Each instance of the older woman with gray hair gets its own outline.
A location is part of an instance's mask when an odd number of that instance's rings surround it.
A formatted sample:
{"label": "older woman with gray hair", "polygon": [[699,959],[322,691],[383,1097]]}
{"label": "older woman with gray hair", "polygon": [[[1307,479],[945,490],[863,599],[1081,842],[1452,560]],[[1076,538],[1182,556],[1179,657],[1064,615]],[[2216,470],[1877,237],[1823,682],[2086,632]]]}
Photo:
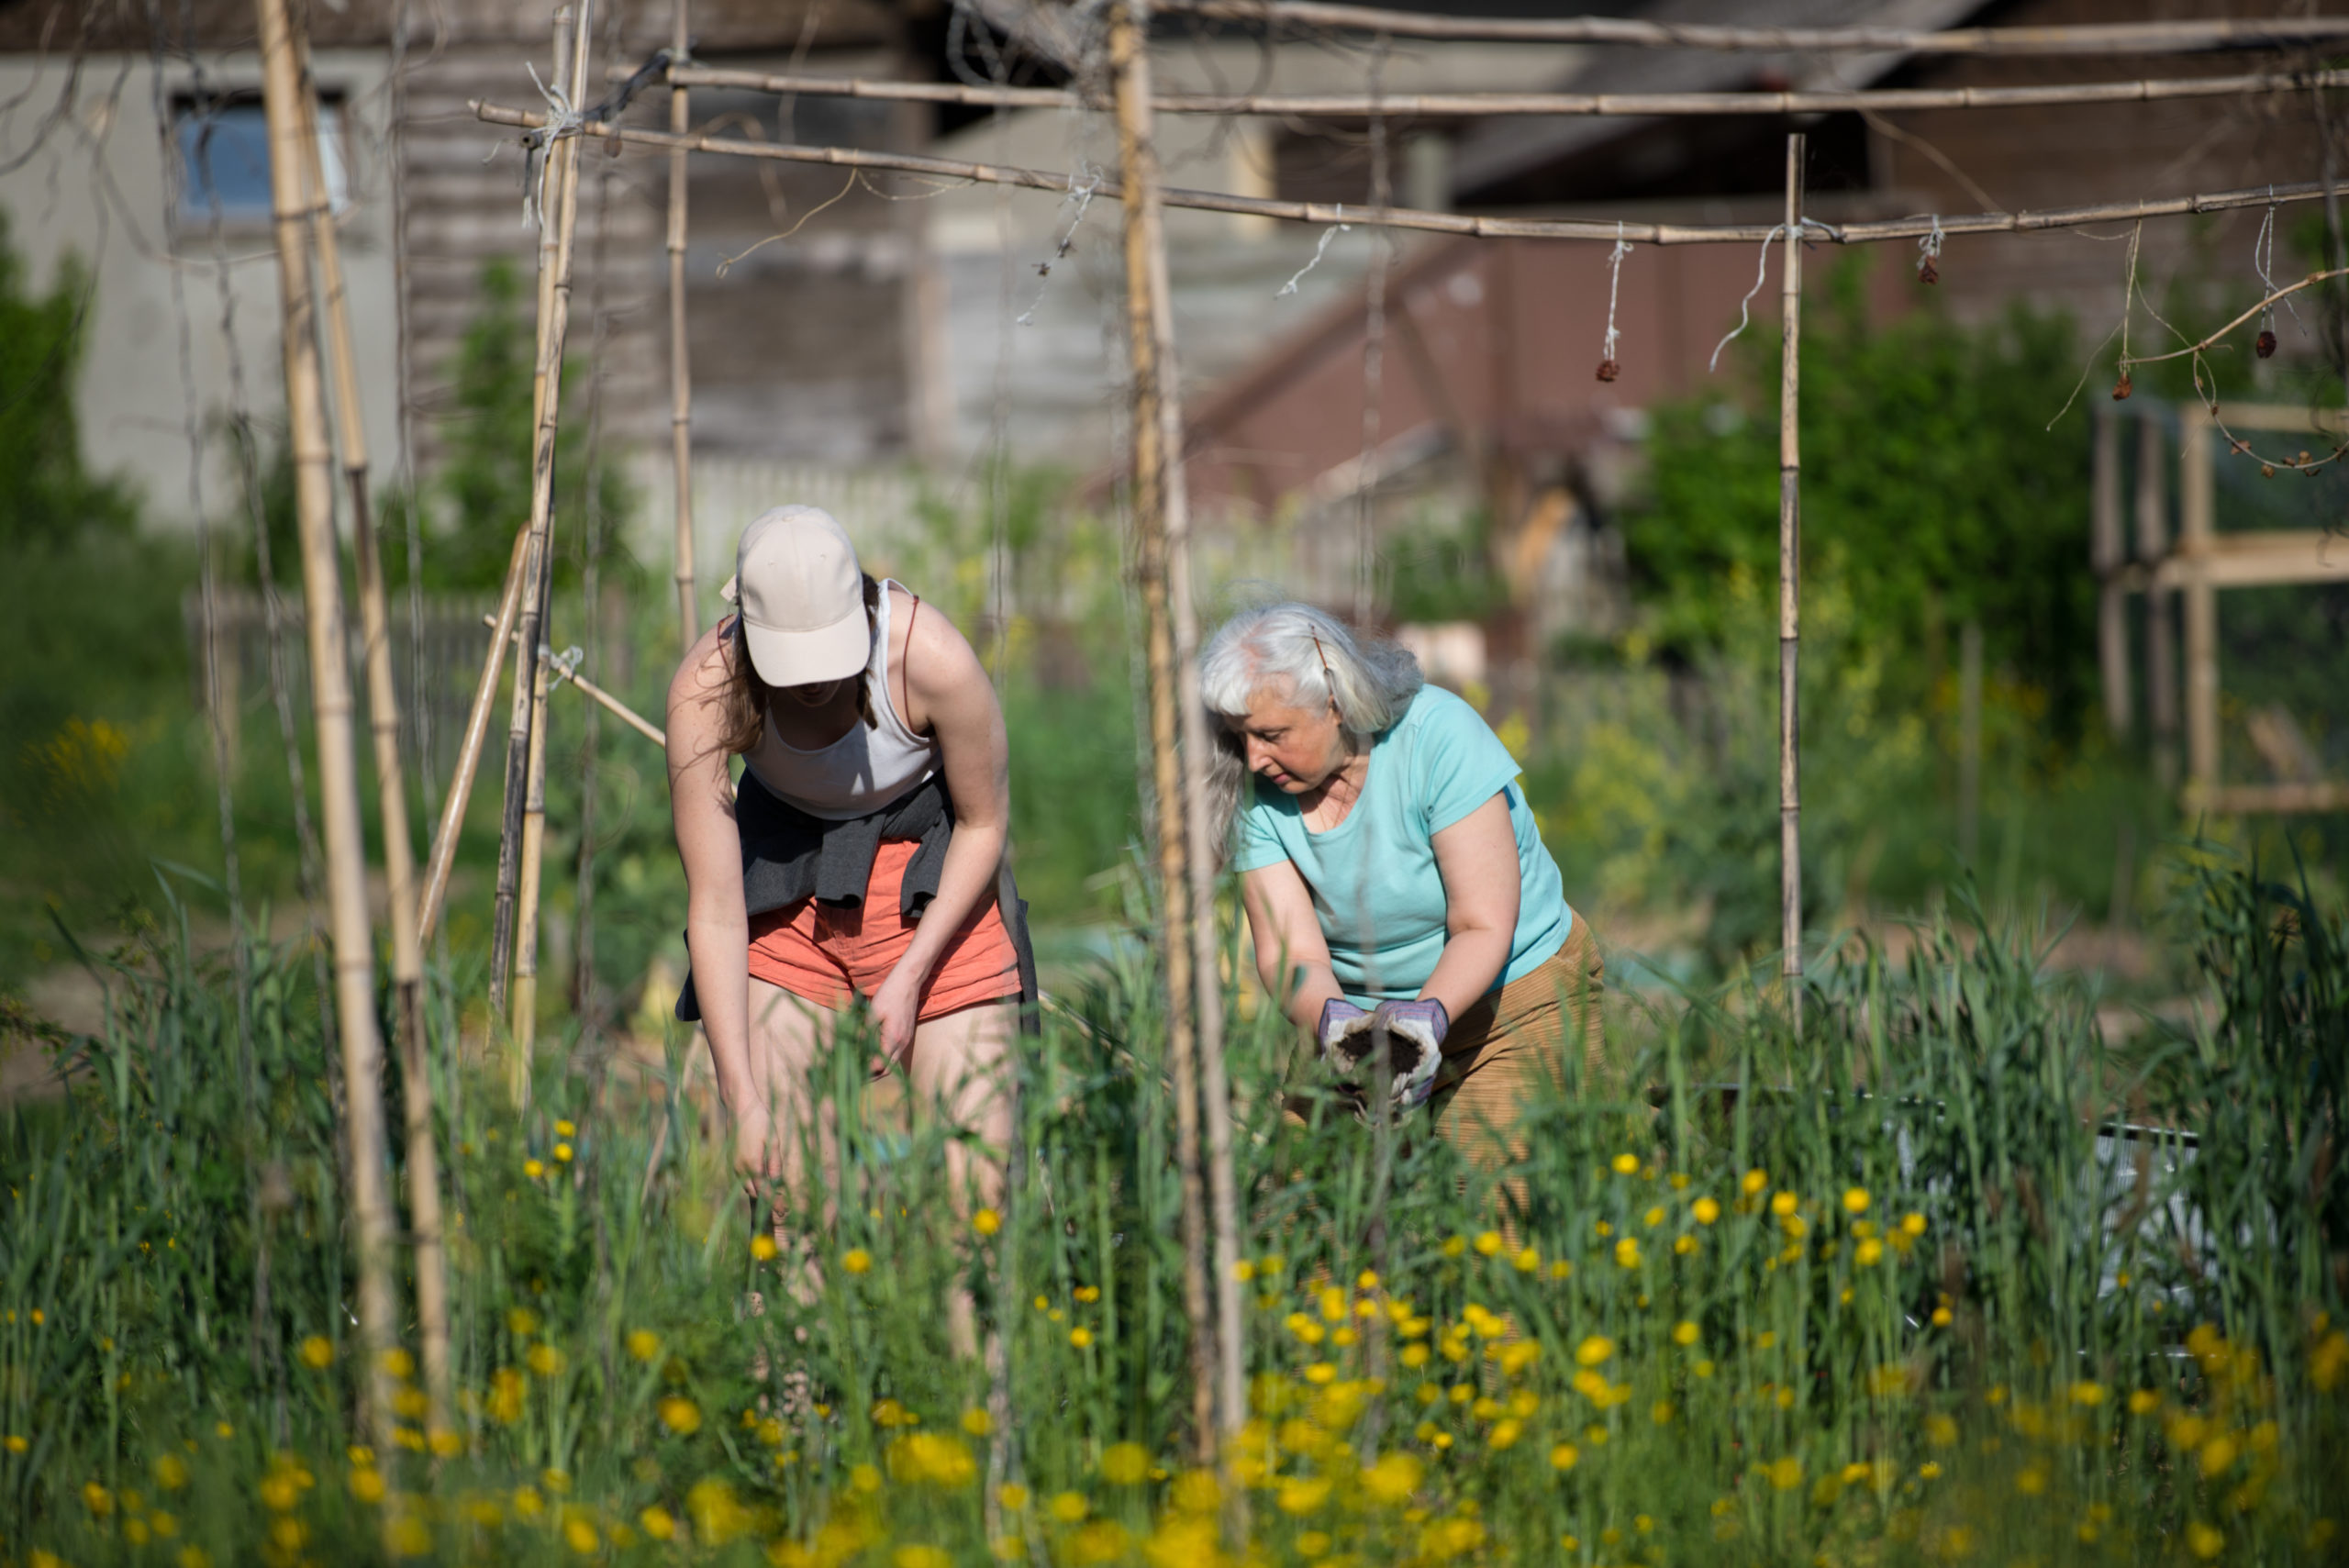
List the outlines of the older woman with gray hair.
{"label": "older woman with gray hair", "polygon": [[1426,685],[1414,656],[1390,641],[1354,635],[1329,614],[1297,602],[1245,610],[1218,629],[1200,656],[1202,699],[1219,723],[1216,801],[1234,825],[1231,842],[1261,979],[1287,1017],[1313,1036],[1342,1096],[1361,1106],[1372,1040],[1386,1034],[1394,1050],[1390,1094],[1398,1110],[1426,1105],[1439,1135],[1486,1167],[1519,1151],[1513,1128],[1528,1097],[1557,1078],[1558,1061],[1571,1040],[1599,1064],[1601,962],[1586,924],[1571,908],[1520,787],[1519,764],[1475,709],[1453,694]]}

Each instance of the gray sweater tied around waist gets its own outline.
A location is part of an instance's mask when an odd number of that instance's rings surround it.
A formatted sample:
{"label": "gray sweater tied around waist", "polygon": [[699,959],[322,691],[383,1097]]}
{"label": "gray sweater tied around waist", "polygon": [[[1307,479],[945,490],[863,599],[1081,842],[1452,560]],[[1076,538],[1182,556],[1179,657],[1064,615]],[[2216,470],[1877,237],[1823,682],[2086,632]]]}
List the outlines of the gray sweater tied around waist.
{"label": "gray sweater tied around waist", "polygon": [[[918,923],[937,894],[954,823],[952,799],[941,776],[933,776],[877,811],[858,818],[836,819],[815,817],[779,798],[746,771],[736,793],[736,818],[741,847],[746,914],[752,918],[812,898],[830,907],[853,910],[863,907],[879,846],[884,840],[915,841],[918,847],[901,880],[899,916]],[[1007,859],[998,874],[998,904],[1019,965],[1021,1032],[1040,1030],[1036,972],[1026,914]],[[699,1021],[701,1015],[690,971],[678,995],[674,1015],[683,1022]]]}

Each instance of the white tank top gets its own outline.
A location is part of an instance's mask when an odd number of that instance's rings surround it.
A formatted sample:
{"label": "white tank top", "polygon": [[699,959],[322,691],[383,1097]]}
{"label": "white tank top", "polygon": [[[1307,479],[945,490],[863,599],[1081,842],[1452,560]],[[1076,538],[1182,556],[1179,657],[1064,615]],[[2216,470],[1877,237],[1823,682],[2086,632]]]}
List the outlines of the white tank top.
{"label": "white tank top", "polygon": [[773,795],[809,815],[834,820],[851,820],[882,809],[938,773],[940,763],[938,742],[913,734],[896,709],[890,694],[889,665],[893,588],[903,587],[893,581],[883,583],[874,620],[872,653],[864,677],[875,724],[869,728],[860,719],[829,746],[807,751],[780,742],[770,721],[757,747],[746,756],[746,766]]}

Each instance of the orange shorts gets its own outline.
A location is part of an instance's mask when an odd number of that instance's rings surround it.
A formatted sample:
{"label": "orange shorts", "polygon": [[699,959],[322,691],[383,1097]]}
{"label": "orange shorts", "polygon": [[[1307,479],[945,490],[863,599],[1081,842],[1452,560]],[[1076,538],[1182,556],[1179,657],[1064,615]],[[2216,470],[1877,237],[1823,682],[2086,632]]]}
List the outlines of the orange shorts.
{"label": "orange shorts", "polygon": [[[842,1008],[856,995],[871,998],[905,954],[918,928],[900,914],[902,878],[918,846],[911,840],[884,840],[878,848],[863,906],[857,909],[829,907],[810,898],[751,919],[748,973],[828,1009]],[[992,893],[964,923],[941,955],[917,1016],[927,1021],[974,1005],[1018,997],[1021,991],[1017,952]]]}

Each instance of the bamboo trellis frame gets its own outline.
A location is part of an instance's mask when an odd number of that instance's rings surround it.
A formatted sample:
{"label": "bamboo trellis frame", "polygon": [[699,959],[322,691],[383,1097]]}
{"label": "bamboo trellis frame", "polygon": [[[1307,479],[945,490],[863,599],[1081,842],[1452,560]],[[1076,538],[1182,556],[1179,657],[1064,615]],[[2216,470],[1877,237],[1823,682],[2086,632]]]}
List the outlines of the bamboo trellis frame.
{"label": "bamboo trellis frame", "polygon": [[[1261,198],[1179,187],[1161,188],[1161,206],[1329,226],[1382,227],[1475,238],[1598,240],[1660,245],[1718,243],[1761,244],[1781,238],[1782,224],[1685,224],[1625,220],[1507,218],[1398,207]],[[1856,245],[1927,238],[1937,230],[1946,238],[2060,229],[2321,200],[2327,194],[2323,181],[2309,181],[2154,199],[2054,208],[1833,223],[1806,215],[1803,220],[1807,242]],[[587,134],[631,145],[791,162],[900,172],[946,181],[1001,184],[1066,195],[1072,177],[1060,172],[850,148],[807,146],[598,126]],[[532,131],[545,127],[545,115],[472,99],[471,109],[484,122]],[[1105,179],[1091,188],[1095,199],[1123,200],[1122,184]]]}
{"label": "bamboo trellis frame", "polygon": [[[1196,786],[1206,743],[1195,693],[1184,681],[1196,639],[1190,606],[1162,208],[1170,206],[1328,225],[1392,228],[1464,236],[1668,244],[1783,243],[1780,604],[1782,972],[1791,1022],[1801,1029],[1798,739],[1799,583],[1798,357],[1802,243],[1868,244],[1925,238],[2043,231],[2329,198],[2331,181],[2060,208],[1827,223],[1802,211],[1803,137],[1789,137],[1785,215],[1778,224],[1681,224],[1501,218],[1393,207],[1286,201],[1163,187],[1151,142],[1152,112],[1341,117],[1808,115],[1865,109],[1997,108],[2155,101],[2349,86],[2349,72],[2276,72],[2020,88],[1747,94],[1317,95],[1154,94],[1149,85],[1148,0],[1117,0],[1107,11],[1110,94],[816,78],[672,65],[669,132],[575,119],[547,136],[548,116],[474,101],[481,120],[539,131],[552,159],[573,170],[582,134],[669,154],[674,447],[678,466],[680,617],[690,635],[689,388],[683,332],[684,170],[694,151],[1066,193],[1071,178],[1060,172],[867,150],[752,142],[691,133],[686,95],[694,84],[906,101],[1114,110],[1123,178],[1090,189],[1127,206],[1125,252],[1132,380],[1134,502],[1140,539],[1160,864],[1166,917],[1170,1051],[1183,1170],[1186,1304],[1194,1322],[1195,1419],[1204,1451],[1241,1411],[1230,1384],[1240,1341],[1222,1298],[1236,1298],[1236,1221],[1225,1188],[1215,1195],[1217,1334],[1209,1340],[1204,1166],[1229,1181],[1230,1131],[1210,993],[1219,984],[1212,921],[1212,860]],[[1953,55],[2103,55],[2303,47],[2349,36],[2349,17],[1915,33],[1883,28],[1692,28],[1594,18],[1519,23],[1255,0],[1169,0],[1163,9],[1209,19],[1355,28],[1378,35],[1762,50],[1862,50]],[[482,692],[518,617],[531,649],[543,593],[543,558],[526,536],[518,541]],[[556,215],[558,268],[541,271],[541,369],[550,336],[558,359],[570,213]],[[539,484],[556,417],[553,386],[542,387]],[[440,843],[422,922],[428,930],[446,885]],[[673,61],[685,57],[685,0],[678,0]],[[477,758],[480,694],[467,753]],[[1205,1149],[1197,1113],[1204,1099],[1209,1117]],[[544,528],[536,484],[531,529]],[[569,80],[581,81],[584,39]]]}
{"label": "bamboo trellis frame", "polygon": [[2349,17],[2323,17],[2222,19],[1930,30],[1864,26],[1820,28],[1681,24],[1603,17],[1531,18],[1451,17],[1309,0],[1162,0],[1160,11],[1208,20],[1268,26],[1282,22],[1297,30],[1353,31],[1380,36],[1448,41],[1585,44],[1766,53],[1848,51],[1979,56],[2099,56],[2308,47],[2349,37]]}
{"label": "bamboo trellis frame", "polygon": [[[1311,118],[1386,118],[1805,116],[1834,113],[1981,110],[2161,102],[2349,86],[2349,71],[2323,70],[2023,86],[1607,94],[1473,92],[1364,95],[1341,94],[1157,94],[1152,106],[1159,113]],[[1078,91],[816,76],[674,65],[666,72],[671,83],[756,91],[779,95],[964,106],[1053,109],[1108,107]]]}

